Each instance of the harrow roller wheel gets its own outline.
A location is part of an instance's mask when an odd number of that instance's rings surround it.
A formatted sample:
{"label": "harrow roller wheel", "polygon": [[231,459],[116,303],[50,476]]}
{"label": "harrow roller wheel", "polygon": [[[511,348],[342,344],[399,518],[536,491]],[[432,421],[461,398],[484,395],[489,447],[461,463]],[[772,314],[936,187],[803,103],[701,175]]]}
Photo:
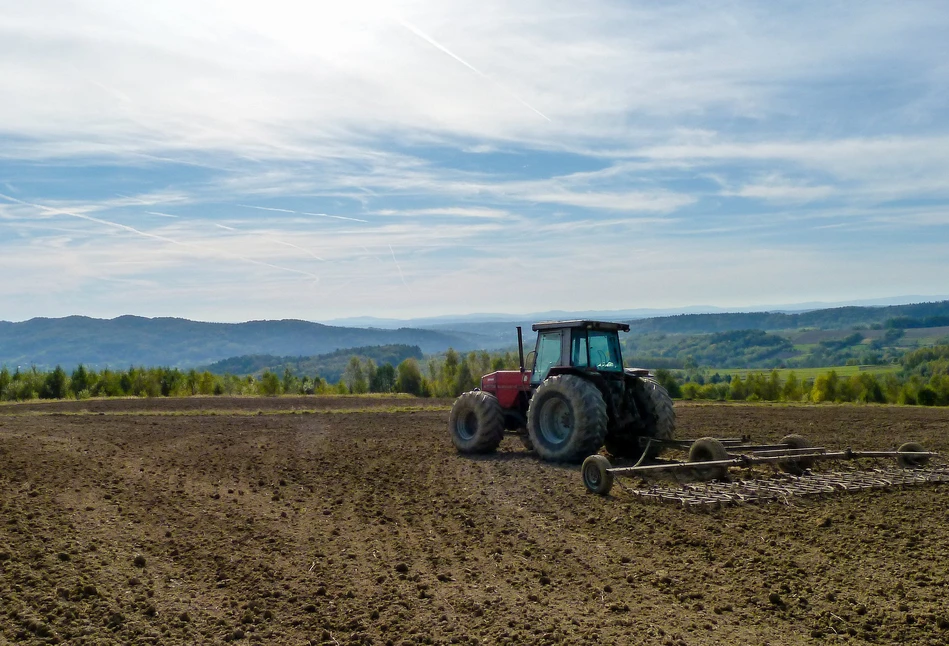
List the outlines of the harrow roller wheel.
{"label": "harrow roller wheel", "polygon": [[502,410],[496,397],[492,394],[480,391],[470,391],[459,396],[453,404],[449,418],[449,430],[452,441],[458,451],[462,453],[489,453],[496,450],[504,435],[504,428]]}
{"label": "harrow roller wheel", "polygon": [[[778,467],[784,472],[794,475],[802,475],[805,471],[813,466],[813,460],[805,458],[793,458],[778,463]],[[808,448],[812,445],[803,436],[796,434],[792,434],[784,436],[780,443],[791,449],[801,449]]]}
{"label": "harrow roller wheel", "polygon": [[[726,460],[730,457],[724,445],[717,438],[707,437],[695,441],[689,449],[688,463],[697,463]],[[727,467],[722,465],[701,468],[697,466],[694,471],[698,478],[704,481],[713,480],[724,480],[727,476]]]}
{"label": "harrow roller wheel", "polygon": [[[899,455],[896,459],[898,465],[902,468],[909,469],[924,467],[929,461],[929,456],[907,456]],[[901,445],[897,448],[898,453],[908,453],[923,452],[927,450],[921,444],[914,442],[908,442]]]}
{"label": "harrow roller wheel", "polygon": [[611,489],[613,484],[613,474],[608,470],[611,466],[610,462],[604,455],[592,455],[585,459],[581,467],[581,471],[584,484],[589,492],[601,495],[607,495]]}

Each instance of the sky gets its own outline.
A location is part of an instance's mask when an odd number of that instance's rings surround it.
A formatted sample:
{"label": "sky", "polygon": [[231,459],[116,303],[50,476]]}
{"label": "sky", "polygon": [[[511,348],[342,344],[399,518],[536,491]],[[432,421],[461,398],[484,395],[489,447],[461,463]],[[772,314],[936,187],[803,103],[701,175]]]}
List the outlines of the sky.
{"label": "sky", "polygon": [[687,307],[695,305],[746,308],[776,303],[853,301],[905,294],[945,294],[949,267],[949,6],[946,2],[658,2],[526,0],[309,1],[179,0],[0,0],[0,272],[0,320],[17,321],[39,316],[173,316],[214,322],[293,318],[316,321],[359,316],[405,318],[470,313]]}

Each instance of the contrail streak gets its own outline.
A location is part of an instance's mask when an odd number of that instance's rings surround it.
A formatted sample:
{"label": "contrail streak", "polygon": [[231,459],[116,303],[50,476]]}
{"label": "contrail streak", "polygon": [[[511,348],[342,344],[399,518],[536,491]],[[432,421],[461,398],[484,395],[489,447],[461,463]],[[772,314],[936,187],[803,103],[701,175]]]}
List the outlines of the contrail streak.
{"label": "contrail streak", "polygon": [[241,204],[237,204],[238,207],[247,208],[268,211],[292,213],[296,214],[297,212],[292,210],[279,208],[257,206]]}
{"label": "contrail streak", "polygon": [[350,217],[333,215],[321,213],[301,212],[301,214],[306,215],[321,217],[344,220],[366,223],[368,223],[368,220],[354,218]]}
{"label": "contrail streak", "polygon": [[461,64],[476,74],[485,79],[500,89],[520,103],[547,121],[552,122],[550,118],[504,86],[463,59],[410,23],[401,18],[395,17],[391,17],[395,22],[432,46]]}
{"label": "contrail streak", "polygon": [[280,212],[313,216],[335,219],[358,222],[367,223],[370,221],[366,220],[343,216],[333,215],[323,213],[301,212],[288,209],[241,204],[237,204],[238,207],[254,209],[267,211]]}
{"label": "contrail streak", "polygon": [[390,243],[388,246],[394,262],[398,270],[399,274],[404,286],[408,287],[408,286],[404,278],[404,276],[400,266],[396,259],[396,258],[392,247]]}
{"label": "contrail streak", "polygon": [[209,251],[231,257],[247,263],[287,272],[303,275],[318,281],[320,276],[305,271],[289,268],[257,260],[214,247],[179,241],[168,237],[139,230],[129,226],[62,209],[55,208],[25,201],[0,193],[0,198],[57,215],[65,215],[92,222],[105,226],[125,231],[143,237],[161,241],[186,248],[205,252]]}
{"label": "contrail streak", "polygon": [[[304,248],[288,242],[267,236],[265,239],[271,242],[293,248],[303,252],[315,259],[325,262],[330,262],[325,259]],[[241,230],[236,228],[216,223],[214,223],[214,226],[228,231],[237,232],[241,232]]]}
{"label": "contrail streak", "polygon": [[315,259],[325,262],[329,262],[329,261],[300,246],[280,240],[269,238],[268,239],[272,242],[293,248],[303,252]]}

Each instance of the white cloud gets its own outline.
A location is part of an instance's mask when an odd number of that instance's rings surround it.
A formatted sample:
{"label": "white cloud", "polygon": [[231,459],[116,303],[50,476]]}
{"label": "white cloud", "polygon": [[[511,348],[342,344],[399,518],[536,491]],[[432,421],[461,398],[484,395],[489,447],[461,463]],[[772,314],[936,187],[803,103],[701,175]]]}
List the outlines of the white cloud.
{"label": "white cloud", "polygon": [[[315,318],[382,311],[431,313],[470,308],[516,310],[645,305],[682,305],[717,298],[733,302],[834,299],[868,289],[902,292],[912,269],[925,276],[945,274],[949,261],[925,245],[945,232],[949,194],[948,67],[943,56],[949,16],[939,2],[862,2],[859,8],[813,1],[795,4],[671,2],[456,1],[177,0],[147,3],[112,0],[38,0],[0,5],[0,182],[10,200],[0,200],[0,264],[31,272],[50,294],[35,300],[13,280],[0,287],[8,311],[158,313],[234,319],[291,316]],[[871,259],[883,243],[889,244],[887,269]],[[850,236],[856,252],[833,248]],[[790,285],[781,297],[771,291],[774,284]]]}
{"label": "white cloud", "polygon": [[[408,139],[426,132],[488,139],[554,143],[598,138],[601,143],[647,139],[650,125],[700,123],[712,113],[756,119],[789,112],[784,90],[794,81],[833,81],[886,60],[894,75],[923,75],[938,61],[926,44],[940,42],[949,18],[928,3],[906,4],[896,13],[886,3],[863,3],[860,13],[819,3],[784,9],[739,2],[724,9],[690,2],[632,5],[595,2],[582,6],[563,2],[346,2],[172,0],[154,4],[104,0],[71,2],[39,0],[0,8],[0,68],[7,88],[16,88],[16,101],[0,101],[0,123],[7,132],[48,142],[67,139],[62,151],[151,151],[217,148],[254,156],[293,157],[317,155],[328,142],[352,142],[389,133]],[[409,23],[456,56],[446,55],[405,27]],[[550,124],[515,99],[515,95],[554,120]]]}

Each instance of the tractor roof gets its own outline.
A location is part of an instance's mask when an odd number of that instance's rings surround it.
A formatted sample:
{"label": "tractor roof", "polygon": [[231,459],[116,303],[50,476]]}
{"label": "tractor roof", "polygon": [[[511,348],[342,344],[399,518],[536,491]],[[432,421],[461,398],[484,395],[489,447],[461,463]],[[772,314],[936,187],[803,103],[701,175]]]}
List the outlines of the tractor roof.
{"label": "tractor roof", "polygon": [[584,328],[594,330],[617,331],[629,332],[629,324],[624,323],[584,320],[571,320],[569,321],[553,321],[536,323],[532,325],[532,331],[568,328]]}

